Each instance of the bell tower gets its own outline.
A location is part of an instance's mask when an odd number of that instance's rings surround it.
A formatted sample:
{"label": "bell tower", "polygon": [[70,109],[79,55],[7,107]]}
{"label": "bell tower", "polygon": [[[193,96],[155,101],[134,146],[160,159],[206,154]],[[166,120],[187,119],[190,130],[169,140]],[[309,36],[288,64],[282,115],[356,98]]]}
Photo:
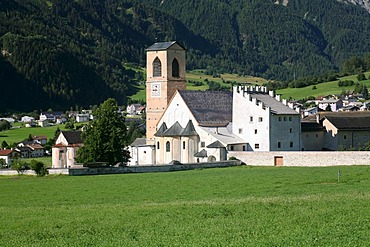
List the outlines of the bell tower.
{"label": "bell tower", "polygon": [[154,135],[156,132],[156,126],[159,120],[166,108],[175,92],[178,90],[186,90],[186,79],[185,72],[186,74],[185,59],[185,48],[175,41],[170,42],[162,42],[156,43],[146,49],[147,62],[146,65],[147,72],[146,87],[146,136],[148,144],[154,140]]}

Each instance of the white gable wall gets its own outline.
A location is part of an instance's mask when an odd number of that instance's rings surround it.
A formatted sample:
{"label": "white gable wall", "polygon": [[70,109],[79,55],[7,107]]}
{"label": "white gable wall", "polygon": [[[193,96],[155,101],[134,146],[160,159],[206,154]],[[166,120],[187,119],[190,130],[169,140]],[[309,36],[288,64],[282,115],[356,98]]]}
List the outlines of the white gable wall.
{"label": "white gable wall", "polygon": [[262,103],[258,104],[254,98],[251,98],[249,94],[243,92],[242,90],[238,93],[235,86],[234,88],[233,97],[233,112],[232,117],[233,129],[233,133],[241,138],[246,141],[249,145],[247,149],[249,151],[269,151],[270,147],[270,140],[269,136],[270,128],[270,108],[265,108],[264,110]]}

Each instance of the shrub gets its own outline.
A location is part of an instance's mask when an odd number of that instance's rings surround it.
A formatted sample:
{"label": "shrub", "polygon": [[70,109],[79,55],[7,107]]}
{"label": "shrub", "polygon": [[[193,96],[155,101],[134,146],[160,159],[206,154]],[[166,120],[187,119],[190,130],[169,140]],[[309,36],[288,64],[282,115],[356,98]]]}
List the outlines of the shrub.
{"label": "shrub", "polygon": [[30,168],[36,172],[37,176],[44,176],[48,174],[47,168],[46,168],[44,163],[40,162],[41,161],[32,160],[30,163]]}

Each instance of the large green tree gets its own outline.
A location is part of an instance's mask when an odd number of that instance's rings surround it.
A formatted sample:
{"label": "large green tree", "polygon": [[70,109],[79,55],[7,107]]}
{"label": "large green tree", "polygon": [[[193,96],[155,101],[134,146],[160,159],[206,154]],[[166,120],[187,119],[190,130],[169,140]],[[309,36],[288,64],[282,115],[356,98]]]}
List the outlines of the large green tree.
{"label": "large green tree", "polygon": [[82,137],[84,145],[78,151],[77,156],[77,160],[82,163],[101,162],[105,162],[109,165],[114,165],[118,163],[125,163],[129,157],[129,152],[125,149],[126,143],[126,137],[127,131],[123,116],[119,112],[119,108],[115,99],[110,98],[104,102],[93,112],[94,120],[88,125],[86,130],[83,134]]}

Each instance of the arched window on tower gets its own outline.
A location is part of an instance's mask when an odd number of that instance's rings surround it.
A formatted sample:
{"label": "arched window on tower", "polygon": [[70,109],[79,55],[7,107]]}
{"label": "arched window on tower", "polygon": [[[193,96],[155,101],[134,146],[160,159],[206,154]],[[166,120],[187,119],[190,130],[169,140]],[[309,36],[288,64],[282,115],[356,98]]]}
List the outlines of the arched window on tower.
{"label": "arched window on tower", "polygon": [[179,64],[176,58],[172,61],[172,77],[177,77],[181,76],[179,74]]}
{"label": "arched window on tower", "polygon": [[160,77],[162,75],[161,70],[161,62],[159,58],[157,56],[153,62],[153,77]]}
{"label": "arched window on tower", "polygon": [[166,143],[166,152],[170,152],[170,143],[168,140]]}

